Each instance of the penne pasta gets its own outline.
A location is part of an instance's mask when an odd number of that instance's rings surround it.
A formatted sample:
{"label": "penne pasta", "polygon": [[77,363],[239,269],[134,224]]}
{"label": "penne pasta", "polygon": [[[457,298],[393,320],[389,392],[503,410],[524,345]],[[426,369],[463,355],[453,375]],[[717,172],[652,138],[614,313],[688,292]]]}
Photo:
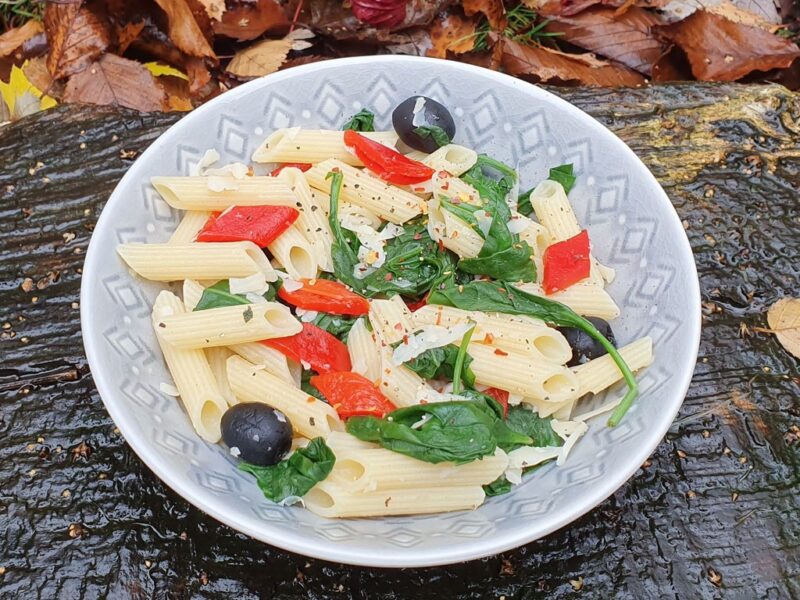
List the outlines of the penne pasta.
{"label": "penne pasta", "polygon": [[284,180],[296,196],[299,214],[295,227],[302,233],[311,246],[318,268],[323,271],[332,272],[331,247],[333,238],[327,216],[329,208],[329,196],[322,194],[325,198],[324,202],[320,197],[313,194],[302,172],[295,168],[286,168],[279,174],[279,179]]}
{"label": "penne pasta", "polygon": [[[253,154],[253,161],[260,163],[308,163],[315,164],[333,158],[353,166],[363,166],[363,164],[344,144],[343,131],[306,129],[296,127],[278,129],[268,136]],[[396,144],[398,137],[395,131],[383,131],[379,132],[361,132],[362,135],[387,146],[392,147]]]}
{"label": "penne pasta", "polygon": [[338,160],[332,159],[319,163],[304,173],[310,186],[329,193],[331,183],[325,176],[335,168],[344,174],[341,197],[345,201],[366,208],[387,221],[397,224],[401,224],[422,213],[421,200],[412,193],[386,183],[380,179],[366,172],[350,166]]}
{"label": "penne pasta", "polygon": [[373,449],[339,447],[335,466],[330,476],[330,480],[349,490],[366,492],[424,487],[435,488],[448,487],[477,486],[488,484],[502,475],[508,465],[508,458],[505,452],[498,448],[493,456],[487,456],[480,460],[461,465],[450,463],[427,463],[383,448]]}
{"label": "penne pasta", "polygon": [[386,300],[376,299],[370,301],[369,319],[373,330],[383,346],[391,345],[402,340],[404,336],[413,331],[413,323],[411,313],[399,295]]}
{"label": "penne pasta", "polygon": [[[571,369],[577,377],[580,395],[591,393],[596,394],[606,389],[622,379],[622,373],[609,355],[605,355]],[[652,338],[644,337],[618,349],[630,369],[634,372],[651,364],[653,359]]]}
{"label": "penne pasta", "polygon": [[233,354],[228,348],[220,347],[212,347],[205,350],[206,357],[221,394],[230,407],[238,402],[233,393],[230,387],[227,376],[227,366],[226,368],[227,359]]}
{"label": "penne pasta", "polygon": [[185,279],[182,286],[183,301],[187,312],[193,311],[201,299],[205,289],[205,287],[197,281],[190,279]]}
{"label": "penne pasta", "polygon": [[605,320],[611,320],[618,317],[620,313],[620,309],[611,296],[600,286],[590,283],[579,282],[563,290],[550,295],[545,295],[540,285],[530,283],[520,284],[516,287],[526,292],[565,304],[581,316],[588,316],[601,318]]}
{"label": "penne pasta", "polygon": [[403,407],[418,404],[421,392],[428,387],[423,378],[405,366],[401,365],[395,365],[392,359],[392,352],[385,347],[381,352],[381,373],[378,389],[398,407]]}
{"label": "penne pasta", "polygon": [[284,305],[274,302],[267,303],[229,306],[179,314],[166,315],[158,321],[159,335],[166,341],[179,348],[204,348],[218,346],[224,346],[273,338],[290,336],[299,333],[303,327]]}
{"label": "penne pasta", "polygon": [[470,148],[454,144],[448,144],[421,159],[423,163],[438,171],[445,171],[457,177],[463,174],[475,165],[477,161],[477,152]]}
{"label": "penne pasta", "polygon": [[368,517],[434,513],[461,510],[471,510],[478,507],[484,501],[485,495],[481,486],[456,487],[448,488],[446,493],[442,493],[441,488],[421,488],[367,492],[356,492],[329,481],[323,481],[315,486],[304,498],[305,507],[317,515],[330,518]]}
{"label": "penne pasta", "polygon": [[227,408],[227,404],[220,391],[206,356],[202,350],[182,349],[174,346],[165,340],[158,325],[162,319],[169,316],[182,314],[185,309],[180,299],[169,291],[161,291],[157,297],[153,307],[152,320],[157,339],[166,363],[193,427],[202,438],[212,443],[219,441],[221,434],[220,424],[223,413]]}
{"label": "penne pasta", "polygon": [[313,397],[290,385],[281,379],[255,366],[238,356],[232,356],[227,363],[227,374],[233,393],[240,402],[258,402],[266,404],[284,413],[291,423],[294,431],[307,438],[326,437],[333,431],[343,429],[342,423],[334,409],[326,403]]}
{"label": "penne pasta", "polygon": [[159,176],[151,178],[151,183],[167,203],[174,208],[191,211],[222,211],[231,206],[256,206],[260,205],[281,206],[295,206],[296,201],[294,195],[286,183],[274,177],[248,177],[241,179],[220,176],[168,177]]}
{"label": "penne pasta", "polygon": [[272,242],[267,247],[277,261],[293,279],[312,279],[316,277],[318,268],[318,262],[317,254],[308,240],[295,225],[292,225]]}
{"label": "penne pasta", "polygon": [[235,344],[228,347],[232,351],[257,367],[262,367],[269,373],[296,387],[300,386],[301,369],[299,364],[293,362],[279,351],[258,342],[248,342],[250,343]]}
{"label": "penne pasta", "polygon": [[226,243],[154,244],[131,243],[118,245],[117,250],[122,259],[141,277],[156,281],[173,281],[187,279],[207,280],[234,277],[246,277],[260,273],[266,281],[275,281],[277,277],[269,261],[259,247],[251,242],[228,242]]}
{"label": "penne pasta", "polygon": [[367,328],[365,318],[359,318],[348,333],[347,345],[353,371],[362,375],[371,381],[376,382],[380,379],[381,371],[381,364],[379,347],[372,333]]}
{"label": "penne pasta", "polygon": [[332,431],[326,438],[327,445],[337,454],[343,452],[363,450],[378,449],[381,447],[376,444],[363,441],[344,431]]}
{"label": "penne pasta", "polygon": [[174,244],[185,244],[194,242],[198,233],[203,227],[211,216],[211,212],[205,211],[187,211],[184,215],[179,224],[169,239],[169,243]]}

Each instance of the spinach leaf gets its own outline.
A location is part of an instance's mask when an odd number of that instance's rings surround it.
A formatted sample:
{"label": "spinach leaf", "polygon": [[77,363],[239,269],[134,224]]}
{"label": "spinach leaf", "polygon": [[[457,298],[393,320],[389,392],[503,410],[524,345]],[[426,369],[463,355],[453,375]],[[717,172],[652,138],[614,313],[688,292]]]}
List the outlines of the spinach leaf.
{"label": "spinach leaf", "polygon": [[415,405],[396,410],[382,419],[374,417],[353,417],[348,420],[346,426],[347,431],[359,439],[377,443],[385,448],[427,462],[436,463],[443,462],[466,463],[494,453],[499,444],[531,444],[531,439],[508,428],[502,420],[502,408],[495,400],[474,392],[468,400]]}
{"label": "spinach leaf", "polygon": [[306,394],[324,402],[328,403],[327,399],[323,396],[319,390],[310,383],[310,378],[315,374],[310,370],[306,370],[304,369],[301,374],[301,382],[300,389]]}
{"label": "spinach leaf", "polygon": [[[222,280],[217,283],[205,289],[198,303],[193,310],[196,311],[214,308],[244,304],[253,304],[245,295],[239,294],[231,294],[228,280]],[[275,300],[280,282],[274,284],[270,284],[267,290],[263,295],[266,300],[271,301]]]}
{"label": "spinach leaf", "polygon": [[362,132],[371,132],[375,131],[374,124],[375,115],[367,109],[362,109],[342,126],[342,130],[352,130]]}
{"label": "spinach leaf", "polygon": [[518,200],[517,211],[522,214],[530,218],[534,213],[530,198],[534,188],[531,188],[526,192],[518,196]]}
{"label": "spinach leaf", "polygon": [[346,342],[348,335],[356,320],[356,318],[330,314],[325,313],[321,313],[311,322],[317,326],[338,338],[341,342]]}
{"label": "spinach leaf", "polygon": [[343,229],[338,218],[338,207],[343,175],[337,172],[331,172],[326,176],[332,179],[329,221],[334,238],[331,249],[335,277],[360,294],[370,298],[379,295],[391,296],[397,294],[415,297],[421,296],[430,290],[436,282],[454,273],[456,262],[453,254],[439,246],[428,234],[424,217],[405,223],[402,234],[388,241],[384,249],[386,256],[385,262],[380,268],[363,278],[354,277],[354,269],[359,261],[357,256],[358,242],[352,232]]}
{"label": "spinach leaf", "polygon": [[239,464],[240,469],[253,475],[256,479],[258,486],[266,497],[274,502],[280,502],[291,497],[302,497],[317,483],[327,478],[335,463],[335,456],[322,437],[313,439],[305,448],[298,448],[289,459],[272,466],[266,467],[255,465],[245,462]]}
{"label": "spinach leaf", "polygon": [[419,137],[424,139],[430,137],[434,140],[439,147],[448,145],[451,141],[444,129],[438,126],[421,126],[413,129],[413,133],[417,134]]}
{"label": "spinach leaf", "polygon": [[[529,437],[534,441],[532,445],[537,447],[560,446],[563,444],[563,439],[555,433],[552,428],[552,417],[543,418],[539,416],[537,412],[521,405],[509,407],[506,423],[511,430]],[[515,449],[511,447],[508,451]]]}
{"label": "spinach leaf", "polygon": [[576,178],[574,175],[572,163],[568,163],[550,169],[548,179],[555,181],[561,184],[567,194],[570,192],[574,185]]}
{"label": "spinach leaf", "polygon": [[[514,170],[500,162],[481,154],[474,167],[462,175],[462,179],[476,188],[483,201],[483,209],[493,217],[488,232],[484,233],[477,229],[485,241],[477,257],[461,259],[457,267],[466,273],[486,275],[496,279],[503,279],[511,281],[536,281],[536,269],[532,259],[532,250],[526,242],[520,240],[518,235],[510,232],[508,225],[511,215],[511,211],[506,201],[506,197],[516,181],[516,174]],[[474,216],[467,213],[474,213],[477,209],[445,202],[441,205],[475,227],[476,223]],[[499,180],[488,176],[484,170],[493,170],[502,174]]]}
{"label": "spinach leaf", "polygon": [[502,495],[510,492],[512,488],[512,484],[506,479],[505,475],[500,475],[496,480],[489,484],[483,486],[483,489],[487,497]]}
{"label": "spinach leaf", "polygon": [[451,280],[431,292],[428,297],[428,304],[451,306],[465,310],[472,310],[532,316],[559,327],[575,327],[585,332],[600,343],[606,350],[620,370],[628,386],[628,391],[609,419],[608,426],[616,426],[629,408],[638,394],[638,386],[634,376],[618,351],[597,329],[592,323],[580,316],[568,307],[558,302],[528,293],[505,281],[475,281],[457,285]]}
{"label": "spinach leaf", "polygon": [[[404,365],[422,377],[428,379],[444,378],[453,380],[459,348],[452,345],[428,349]],[[462,376],[465,384],[471,388],[474,387],[475,379],[474,373],[469,366],[473,359],[468,354],[465,356]]]}
{"label": "spinach leaf", "polygon": [[[468,355],[467,351],[470,340],[475,329],[474,324],[463,336],[457,352],[453,369],[452,386],[452,393],[459,394],[461,390],[461,385],[462,373],[466,375],[465,370],[468,364],[466,361]],[[500,416],[502,419],[502,412]]]}

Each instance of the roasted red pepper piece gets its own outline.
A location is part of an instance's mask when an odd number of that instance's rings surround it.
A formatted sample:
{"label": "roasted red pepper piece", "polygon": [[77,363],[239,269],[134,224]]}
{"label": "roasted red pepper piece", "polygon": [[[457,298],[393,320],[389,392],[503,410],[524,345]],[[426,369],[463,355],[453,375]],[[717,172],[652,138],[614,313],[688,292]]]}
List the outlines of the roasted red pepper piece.
{"label": "roasted red pepper piece", "polygon": [[235,206],[224,212],[212,214],[195,239],[199,242],[224,242],[251,241],[262,248],[266,247],[291,226],[294,221],[298,218],[299,214],[295,208],[284,206]]}
{"label": "roasted red pepper piece", "polygon": [[311,369],[321,374],[340,371],[348,371],[352,368],[347,346],[330,333],[310,323],[303,323],[303,331],[293,336],[263,340],[262,343],[279,351],[296,362],[309,364]]}
{"label": "roasted red pepper piece", "polygon": [[427,299],[428,297],[427,294],[420,299],[416,301],[410,302],[406,302],[408,308],[412,313],[421,308],[427,305]]}
{"label": "roasted red pepper piece", "polygon": [[289,292],[282,286],[278,292],[279,297],[288,303],[306,310],[311,310],[334,314],[359,316],[369,313],[369,303],[367,299],[349,290],[342,284],[335,281],[323,279],[301,279],[302,288]]}
{"label": "roasted red pepper piece", "polygon": [[345,130],[344,135],[344,144],[353,151],[369,170],[385,181],[400,185],[405,185],[423,182],[431,178],[435,170],[420,162],[412,160],[380,143],[370,139],[352,130]]}
{"label": "roasted red pepper piece", "polygon": [[508,405],[509,392],[498,388],[492,387],[485,389],[482,393],[490,396],[499,402],[503,408],[504,417],[508,415],[509,403]]}
{"label": "roasted red pepper piece", "polygon": [[310,379],[310,383],[319,390],[337,412],[342,419],[357,416],[371,416],[382,417],[396,408],[378,389],[375,384],[360,374],[349,372],[334,372],[329,374],[315,376]]}
{"label": "roasted red pepper piece", "polygon": [[544,292],[548,295],[568,287],[589,276],[590,272],[590,247],[588,231],[584,230],[574,237],[558,242],[547,247],[544,254],[544,267],[543,284]]}
{"label": "roasted red pepper piece", "polygon": [[304,172],[309,170],[312,166],[312,164],[306,163],[286,163],[280,165],[269,174],[274,177],[280,174],[281,171],[286,168],[297,168]]}

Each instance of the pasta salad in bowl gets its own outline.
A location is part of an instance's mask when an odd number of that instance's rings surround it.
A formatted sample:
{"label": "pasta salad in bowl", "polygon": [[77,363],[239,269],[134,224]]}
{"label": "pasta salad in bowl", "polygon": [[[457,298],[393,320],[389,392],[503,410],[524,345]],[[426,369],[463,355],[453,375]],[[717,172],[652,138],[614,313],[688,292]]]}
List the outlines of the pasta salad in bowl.
{"label": "pasta salad in bowl", "polygon": [[[526,541],[510,530],[501,545],[483,543],[452,559],[444,550],[459,538],[444,533],[479,514],[490,529],[503,528],[508,516],[489,510],[493,504],[526,507],[531,498],[512,499],[539,485],[550,500],[584,473],[568,470],[575,459],[582,468],[604,461],[616,442],[636,435],[640,402],[652,404],[653,383],[669,384],[651,363],[670,362],[662,328],[625,326],[625,309],[643,285],[622,265],[633,287],[622,287],[608,251],[630,237],[608,238],[608,230],[580,217],[572,196],[583,206],[597,177],[581,159],[555,160],[550,147],[537,157],[536,178],[525,172],[532,159],[504,153],[501,138],[481,145],[458,97],[442,92],[444,75],[437,75],[438,88],[356,102],[350,112],[331,101],[321,104],[319,125],[310,111],[300,109],[301,122],[252,119],[253,131],[244,135],[231,114],[256,99],[246,86],[219,100],[220,123],[234,119],[240,152],[231,152],[231,130],[205,135],[188,168],[159,170],[159,157],[183,148],[177,135],[165,134],[120,183],[120,189],[145,190],[145,207],[171,225],[157,238],[152,223],[92,239],[82,294],[86,349],[106,405],[132,445],[153,469],[192,502],[236,528],[283,547],[323,557],[336,557],[329,544],[350,547],[349,562],[395,566],[444,562],[483,555]],[[113,276],[100,279],[124,303],[142,299],[122,319],[146,339],[148,358],[120,383],[103,382],[94,340],[100,327],[86,323],[98,301],[95,285],[87,291],[99,245],[117,255],[102,257]],[[676,384],[686,386],[696,352],[696,281],[689,277],[661,294],[684,293],[690,356]],[[110,395],[125,405],[153,402],[149,438],[138,422],[126,431],[124,413]],[[552,500],[542,514],[551,529],[579,512],[559,513]],[[413,531],[414,544],[384,542],[393,525]],[[390,62],[450,72],[449,63],[390,58]],[[541,95],[540,90],[491,74],[515,93]],[[655,430],[665,430],[683,397],[673,399]],[[279,514],[297,521],[295,532],[273,525]],[[676,230],[671,206],[659,206],[668,226]],[[429,555],[404,556],[403,549],[424,545]],[[555,123],[566,108],[549,98]],[[120,200],[113,196],[97,229]],[[650,434],[642,449],[649,452],[658,440]],[[658,323],[657,299],[646,311]],[[645,250],[635,269],[649,269]],[[210,492],[195,493],[185,479]],[[368,556],[386,545],[388,556]],[[589,441],[595,458],[580,452]],[[196,112],[212,115],[213,102]],[[647,170],[617,149],[638,170]],[[214,457],[208,468],[197,457]],[[565,484],[554,473],[567,469]]]}

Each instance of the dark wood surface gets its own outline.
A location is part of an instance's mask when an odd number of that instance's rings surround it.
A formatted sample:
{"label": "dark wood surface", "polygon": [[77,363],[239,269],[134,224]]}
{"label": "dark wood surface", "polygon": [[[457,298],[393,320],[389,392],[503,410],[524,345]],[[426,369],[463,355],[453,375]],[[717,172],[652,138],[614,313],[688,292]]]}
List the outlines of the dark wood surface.
{"label": "dark wood surface", "polygon": [[61,107],[0,129],[0,546],[0,598],[503,598],[800,598],[800,380],[797,363],[770,335],[751,331],[766,324],[765,309],[779,297],[800,293],[800,98],[779,87],[685,85],[629,91],[555,90],[612,128],[636,151],[659,178],[685,223],[699,267],[705,315],[700,356],[690,393],[665,440],[631,480],[594,511],[544,539],[496,557],[450,567],[397,571],[347,567],[290,554],[246,538],[197,511],[159,482],[127,446],[107,414],[92,382],[81,344],[78,301],[83,257],[94,223],[112,189],[136,156],[179,116],[144,115],[99,108]]}

